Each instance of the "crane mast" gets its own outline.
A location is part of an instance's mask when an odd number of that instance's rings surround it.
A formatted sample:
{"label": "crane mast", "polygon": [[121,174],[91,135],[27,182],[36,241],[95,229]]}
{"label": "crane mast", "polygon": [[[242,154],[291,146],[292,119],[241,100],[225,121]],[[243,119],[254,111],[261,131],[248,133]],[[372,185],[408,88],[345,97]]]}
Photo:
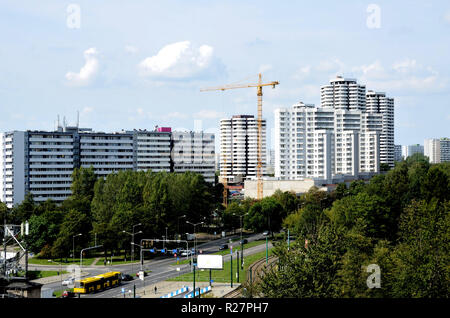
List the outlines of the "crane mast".
{"label": "crane mast", "polygon": [[[273,88],[280,83],[277,81],[266,83],[262,83],[262,76],[260,72],[258,75],[258,83],[245,84],[233,85],[234,84],[215,87],[205,88],[200,90],[201,92],[206,91],[219,90],[223,91],[229,89],[257,87],[257,104],[258,108],[257,115],[257,130],[258,128],[257,137],[257,199],[259,200],[263,198],[263,185],[262,156],[262,99],[263,93],[262,88],[265,86],[272,86]],[[227,181],[225,175],[225,181],[223,181],[224,186],[224,204],[226,207],[227,198],[225,198],[227,195]],[[225,161],[226,164],[226,158]]]}

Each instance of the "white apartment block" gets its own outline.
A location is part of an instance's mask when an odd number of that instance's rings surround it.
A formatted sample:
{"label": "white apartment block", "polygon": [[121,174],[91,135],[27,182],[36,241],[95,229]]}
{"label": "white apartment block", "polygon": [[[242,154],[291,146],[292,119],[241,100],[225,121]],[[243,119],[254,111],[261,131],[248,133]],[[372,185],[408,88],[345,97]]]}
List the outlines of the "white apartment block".
{"label": "white apartment block", "polygon": [[180,173],[190,171],[203,175],[205,181],[214,184],[215,180],[215,137],[213,133],[195,132],[172,132],[172,136],[173,144],[172,153],[173,171]]}
{"label": "white apartment block", "polygon": [[430,163],[434,163],[449,162],[450,160],[450,138],[443,138],[439,139],[425,139],[424,146],[424,155],[429,158]]}
{"label": "white apartment block", "polygon": [[25,195],[26,188],[25,169],[25,132],[10,132],[6,133],[0,133],[0,201],[6,203],[8,207],[12,207],[14,203],[22,201]]}
{"label": "white apartment block", "polygon": [[275,110],[275,177],[284,180],[301,180],[305,178],[312,178],[329,180],[342,175],[355,176],[366,173],[377,173],[379,169],[379,141],[381,130],[381,115],[366,113],[360,110],[337,109],[330,107],[323,107],[317,108],[313,105],[300,102],[291,108],[282,108]]}
{"label": "white apartment block", "polygon": [[404,159],[416,153],[419,153],[424,154],[424,146],[422,145],[416,144],[414,145],[402,146],[402,155]]}
{"label": "white apartment block", "polygon": [[134,166],[136,170],[141,171],[141,170],[145,171],[150,170],[157,172],[161,171],[165,171],[169,172],[171,169],[171,132],[136,130],[133,131],[135,138],[135,147],[136,153]]}
{"label": "white apartment block", "polygon": [[[258,134],[258,120],[252,115],[236,115],[229,119],[220,119],[220,134],[221,138],[220,143],[220,179],[227,178],[228,182],[235,182],[249,178],[254,178],[257,176],[258,152],[257,146]],[[262,118],[261,153],[263,175],[266,169],[266,120]]]}

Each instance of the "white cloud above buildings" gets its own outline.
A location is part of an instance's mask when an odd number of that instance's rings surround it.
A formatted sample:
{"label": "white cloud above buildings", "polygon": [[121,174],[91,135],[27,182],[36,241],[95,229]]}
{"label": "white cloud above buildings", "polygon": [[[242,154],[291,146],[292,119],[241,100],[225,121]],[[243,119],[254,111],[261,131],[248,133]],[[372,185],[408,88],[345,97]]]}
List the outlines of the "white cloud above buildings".
{"label": "white cloud above buildings", "polygon": [[[292,76],[293,79],[303,82],[304,85],[297,86],[298,93],[303,93],[308,92],[309,97],[316,95],[320,95],[320,86],[325,85],[328,80],[338,75],[345,77],[354,78],[361,84],[364,84],[368,90],[372,90],[383,91],[392,96],[397,95],[412,95],[424,93],[435,93],[440,92],[448,88],[448,78],[442,75],[432,67],[423,65],[413,58],[407,57],[389,64],[383,63],[379,60],[367,64],[352,66],[344,63],[338,59],[334,58],[322,61],[315,65],[311,65],[301,66]],[[318,93],[314,94],[313,89],[316,89]]]}
{"label": "white cloud above buildings", "polygon": [[214,48],[208,45],[202,45],[198,47],[192,45],[190,41],[183,41],[165,45],[156,55],[145,58],[139,65],[140,75],[146,77],[162,80],[177,80],[198,78],[214,76],[219,69],[220,63],[214,55]]}
{"label": "white cloud above buildings", "polygon": [[70,72],[72,71],[67,72],[65,76],[67,83],[71,86],[86,86],[90,84],[98,73],[99,67],[98,53],[97,49],[93,47],[88,49],[84,51],[85,64],[80,70],[79,72]]}

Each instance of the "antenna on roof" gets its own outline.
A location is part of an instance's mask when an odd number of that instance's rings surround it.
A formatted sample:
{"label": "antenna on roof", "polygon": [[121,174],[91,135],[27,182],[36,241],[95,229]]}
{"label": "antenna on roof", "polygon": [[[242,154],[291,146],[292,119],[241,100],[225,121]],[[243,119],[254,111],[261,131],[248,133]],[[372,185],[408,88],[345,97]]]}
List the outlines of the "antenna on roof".
{"label": "antenna on roof", "polygon": [[76,127],[79,128],[79,110],[77,110],[77,122]]}

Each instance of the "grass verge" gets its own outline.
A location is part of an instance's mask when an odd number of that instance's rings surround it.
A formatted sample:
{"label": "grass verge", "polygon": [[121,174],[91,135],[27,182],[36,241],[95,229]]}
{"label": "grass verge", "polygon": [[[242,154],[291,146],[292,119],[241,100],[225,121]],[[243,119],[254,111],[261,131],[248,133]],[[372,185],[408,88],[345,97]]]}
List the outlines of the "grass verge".
{"label": "grass verge", "polygon": [[[237,282],[236,273],[237,269],[237,265],[236,258],[233,258],[233,271],[231,275],[231,261],[224,262],[223,266],[223,270],[211,270],[211,278],[214,282],[229,283],[231,282],[231,276],[233,277],[233,282]],[[266,251],[261,252],[246,256],[244,256],[244,269],[240,269],[239,265],[239,282],[241,283],[246,280],[248,271],[248,267],[253,263],[263,258],[266,256]],[[209,270],[196,270],[196,281],[201,282],[209,282]],[[193,281],[193,273],[188,273],[180,276],[168,279],[168,281]],[[272,250],[270,249],[268,254],[272,256]]]}

